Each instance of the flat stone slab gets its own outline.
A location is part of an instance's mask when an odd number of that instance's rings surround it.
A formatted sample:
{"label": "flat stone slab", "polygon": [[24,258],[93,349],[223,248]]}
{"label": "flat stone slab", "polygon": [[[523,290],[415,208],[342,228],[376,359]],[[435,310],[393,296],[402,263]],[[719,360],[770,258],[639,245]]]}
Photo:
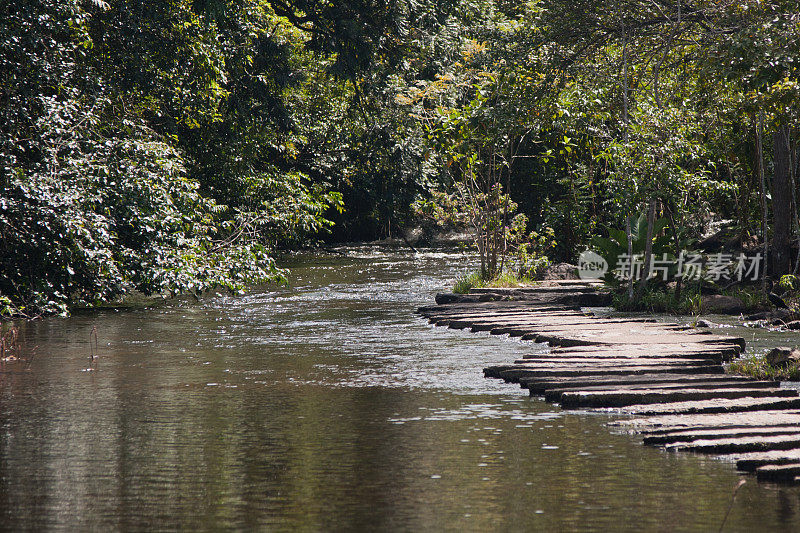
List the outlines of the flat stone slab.
{"label": "flat stone slab", "polygon": [[542,306],[536,307],[529,305],[518,305],[489,308],[484,307],[476,308],[461,305],[453,306],[420,307],[417,311],[424,316],[434,318],[456,318],[473,319],[506,317],[510,319],[525,319],[530,320],[542,317],[549,317],[553,319],[559,317],[581,317],[590,318],[594,315],[587,314],[574,307],[566,306]]}
{"label": "flat stone slab", "polygon": [[541,354],[527,354],[522,356],[522,360],[543,361],[551,360],[572,361],[586,360],[601,361],[623,361],[631,359],[648,359],[665,360],[677,358],[688,359],[702,359],[709,361],[721,362],[728,359],[721,351],[697,351],[673,352],[666,350],[657,350],[630,352],[622,350],[618,352],[609,350],[604,352],[594,353],[588,352],[566,353],[562,352]]}
{"label": "flat stone slab", "polygon": [[[602,354],[608,352],[641,353],[649,353],[653,351],[654,347],[649,344],[638,344],[634,341],[625,345],[609,345],[586,347],[556,347],[549,350],[554,354],[576,354],[580,353],[589,354]],[[688,340],[682,342],[674,343],[660,343],[657,348],[664,351],[681,352],[689,350],[702,350],[713,351],[737,349],[737,345],[722,343],[718,344],[703,342],[701,343]]]}
{"label": "flat stone slab", "polygon": [[558,346],[572,347],[577,346],[601,346],[604,344],[600,341],[549,335],[544,335],[537,333],[526,333],[521,336],[522,340],[526,340],[541,343],[548,343],[551,347]]}
{"label": "flat stone slab", "polygon": [[795,462],[779,465],[774,464],[762,466],[756,469],[756,474],[758,481],[765,481],[781,483],[797,483],[800,476],[800,462]]}
{"label": "flat stone slab", "polygon": [[[604,325],[625,324],[632,325],[633,323],[618,319],[599,318],[573,311],[568,312],[560,312],[536,313],[524,312],[489,314],[483,313],[476,313],[449,315],[442,317],[451,320],[460,320],[483,324],[493,323],[497,325],[527,325],[545,327],[555,327],[561,325],[565,327],[583,325],[593,325],[600,327]],[[639,327],[644,326],[656,327],[656,324],[638,322]]]}
{"label": "flat stone slab", "polygon": [[587,365],[594,366],[598,368],[613,366],[651,365],[655,364],[668,366],[677,365],[684,365],[688,364],[697,365],[709,364],[714,361],[713,359],[685,356],[687,357],[630,357],[608,358],[543,356],[541,357],[515,360],[513,364],[523,368],[544,366],[557,364],[577,367]]}
{"label": "flat stone slab", "polygon": [[[489,312],[464,312],[430,313],[429,319],[432,321],[443,320],[451,320],[496,321],[501,324],[503,321],[524,323],[535,321],[538,314],[533,314],[523,309],[509,310]],[[569,320],[588,320],[589,318],[576,311],[559,311],[553,310],[547,313],[543,313],[542,316],[546,316],[551,315],[555,317],[562,317]]]}
{"label": "flat stone slab", "polygon": [[573,393],[593,391],[602,392],[640,392],[647,389],[657,391],[680,391],[690,389],[700,390],[719,389],[734,389],[746,387],[748,389],[755,389],[778,388],[776,382],[747,382],[737,381],[727,382],[721,381],[706,383],[672,383],[666,382],[662,384],[643,384],[632,386],[618,386],[613,388],[609,388],[605,386],[593,387],[555,387],[547,389],[543,393],[544,401],[553,402],[560,402],[564,393]]}
{"label": "flat stone slab", "polygon": [[800,426],[800,411],[774,410],[765,410],[753,412],[720,413],[686,415],[669,414],[656,416],[622,419],[609,422],[608,425],[649,434],[657,434],[671,431],[680,430],[710,428],[736,428],[777,426]]}
{"label": "flat stone slab", "polygon": [[435,314],[442,315],[449,313],[463,313],[524,311],[530,313],[544,313],[569,311],[575,313],[581,313],[581,309],[579,306],[556,304],[540,304],[530,301],[522,302],[516,301],[493,301],[489,302],[459,303],[425,306],[418,308],[417,312],[423,315],[431,315]]}
{"label": "flat stone slab", "polygon": [[512,382],[518,382],[523,378],[564,377],[595,376],[617,376],[658,373],[667,374],[724,374],[724,369],[719,365],[705,365],[701,366],[687,365],[676,365],[672,366],[660,365],[636,366],[610,366],[606,368],[587,367],[577,368],[571,365],[562,365],[558,367],[533,369],[514,369],[498,371],[495,375],[490,368],[484,369],[486,377],[497,377]]}
{"label": "flat stone slab", "polygon": [[564,327],[559,327],[521,321],[514,323],[505,323],[476,321],[472,321],[468,327],[474,332],[480,332],[487,331],[493,335],[502,335],[506,334],[513,337],[538,334],[539,335],[546,335],[563,334],[572,330],[584,333],[590,331],[594,331],[598,334],[602,334],[608,330],[604,328],[602,324],[588,323],[579,323],[565,324]]}
{"label": "flat stone slab", "polygon": [[756,398],[722,399],[653,404],[649,405],[636,405],[623,408],[623,412],[630,414],[645,415],[684,414],[725,413],[741,412],[765,410],[792,409],[800,409],[800,398],[770,397],[772,398]]}
{"label": "flat stone slab", "polygon": [[762,452],[752,452],[737,454],[730,457],[736,461],[737,469],[744,472],[752,472],[761,467],[768,465],[779,465],[800,462],[800,447],[786,450],[777,450]]}
{"label": "flat stone slab", "polygon": [[665,445],[673,443],[686,442],[690,442],[701,440],[718,439],[736,437],[761,436],[773,436],[777,435],[798,433],[800,430],[800,426],[755,426],[746,428],[721,428],[694,430],[677,431],[654,435],[644,437],[644,444],[651,445]]}
{"label": "flat stone slab", "polygon": [[597,292],[598,287],[602,287],[602,284],[586,285],[577,283],[568,285],[547,285],[527,287],[501,288],[483,287],[470,289],[469,293],[473,294],[492,293],[500,294],[504,295],[550,293],[551,292],[563,293],[580,292],[584,293],[589,292]]}
{"label": "flat stone slab", "polygon": [[[563,347],[550,348],[550,356],[590,356],[599,358],[608,357],[651,357],[696,355],[722,361],[727,361],[741,354],[741,348],[737,345],[723,345],[708,343],[684,343],[680,344],[636,345],[606,345]],[[523,358],[530,357],[526,354]],[[539,354],[529,354],[534,356]]]}
{"label": "flat stone slab", "polygon": [[523,329],[527,332],[533,332],[545,329],[542,325],[525,320],[505,321],[490,321],[475,319],[453,318],[446,319],[435,321],[436,325],[446,326],[451,329],[469,329],[474,332],[489,331],[502,327],[505,329],[513,328],[515,332],[519,329]]}
{"label": "flat stone slab", "polygon": [[665,372],[679,368],[687,367],[698,368],[702,367],[719,368],[717,372],[721,373],[725,370],[719,365],[707,360],[699,360],[695,361],[679,359],[672,362],[666,362],[647,360],[634,360],[626,362],[597,362],[593,361],[583,362],[535,361],[488,367],[484,369],[497,375],[489,377],[504,377],[503,372],[521,372],[546,369],[559,369],[581,371],[596,371],[631,369],[648,368],[655,369],[654,372]]}
{"label": "flat stone slab", "polygon": [[[601,335],[588,333],[582,335],[576,334],[572,335],[532,333],[522,334],[522,340],[532,340],[536,342],[546,342],[552,346],[563,347],[586,346],[598,346],[621,347],[627,348],[637,345],[643,348],[656,346],[662,344],[676,344],[688,341],[685,335],[668,332],[658,335],[642,335],[624,334],[617,332],[605,332]],[[697,339],[693,342],[707,344],[726,344],[734,346],[740,346],[743,350],[744,344],[743,339],[731,337],[727,338],[716,337],[704,339]]]}
{"label": "flat stone slab", "polygon": [[546,314],[540,314],[533,315],[529,313],[519,313],[511,315],[504,314],[496,315],[477,315],[459,316],[461,315],[441,317],[454,322],[463,322],[468,326],[493,324],[496,327],[502,325],[512,325],[516,326],[523,325],[545,328],[557,326],[562,323],[567,327],[571,325],[576,326],[588,325],[596,324],[596,327],[601,327],[602,323],[596,322],[593,317],[574,312],[556,314],[551,312]]}
{"label": "flat stone slab", "polygon": [[464,294],[447,292],[435,294],[435,300],[438,305],[471,304],[490,302],[526,302],[531,301],[539,303],[573,303],[586,306],[602,306],[611,303],[613,296],[610,292],[584,288],[561,289],[553,287],[529,291],[492,289]]}
{"label": "flat stone slab", "polygon": [[706,367],[720,368],[720,373],[725,370],[720,365],[708,360],[677,359],[674,361],[632,360],[624,362],[592,361],[577,362],[573,361],[528,361],[504,365],[497,365],[483,369],[496,375],[491,377],[502,377],[503,372],[538,370],[544,369],[589,370],[624,369],[636,369],[640,367],[655,368],[657,372],[668,371],[675,368],[687,367]]}
{"label": "flat stone slab", "polygon": [[675,443],[664,446],[665,449],[673,451],[689,451],[701,453],[728,454],[746,452],[788,450],[800,447],[800,428],[797,433],[782,435],[766,436],[739,437],[718,439],[698,440],[687,443]]}
{"label": "flat stone slab", "polygon": [[[540,394],[550,389],[559,388],[599,387],[650,386],[663,383],[688,387],[693,387],[696,382],[706,384],[718,382],[730,383],[729,382],[747,383],[752,382],[751,378],[741,376],[704,374],[695,376],[696,375],[673,374],[655,373],[653,374],[627,375],[555,378],[524,378],[520,380],[521,387],[530,389],[531,394]],[[778,382],[768,382],[773,386],[777,386]]]}
{"label": "flat stone slab", "polygon": [[657,404],[721,399],[799,397],[797,391],[788,389],[762,388],[721,388],[717,389],[681,389],[670,390],[646,389],[626,391],[591,391],[565,392],[561,394],[560,401],[563,408],[595,407],[623,407],[637,405]]}
{"label": "flat stone slab", "polygon": [[733,381],[689,382],[677,383],[669,382],[632,385],[619,385],[614,387],[602,386],[578,387],[553,387],[544,391],[544,400],[550,402],[560,402],[563,394],[568,393],[581,393],[586,392],[609,393],[642,393],[647,391],[658,392],[681,392],[689,390],[706,391],[725,389],[742,389],[753,390],[758,389],[762,390],[767,389],[781,390],[778,383],[770,381],[749,381],[735,380]]}
{"label": "flat stone slab", "polygon": [[[629,332],[633,334],[643,333],[650,334],[671,333],[676,330],[659,324],[624,322],[620,321],[610,321],[588,317],[583,320],[568,319],[563,321],[547,321],[543,319],[530,319],[524,320],[518,317],[515,322],[508,322],[507,326],[527,326],[541,333],[566,332],[574,331],[578,334],[592,332],[597,335],[607,332]],[[492,325],[496,328],[504,322],[494,319],[490,320],[470,319],[474,326],[484,326]]]}
{"label": "flat stone slab", "polygon": [[759,471],[758,480],[792,482],[800,479],[800,396],[795,389],[780,388],[779,383],[724,374],[723,363],[743,353],[746,340],[674,323],[659,322],[648,318],[597,317],[582,311],[578,305],[610,298],[589,284],[578,281],[523,288],[503,289],[476,289],[466,296],[444,295],[442,300],[453,303],[419,308],[418,312],[437,325],[514,336],[552,346],[549,353],[532,353],[511,364],[484,368],[485,375],[519,383],[533,395],[542,393],[547,401],[561,401],[562,407],[612,409],[623,418],[609,423],[617,428],[645,433],[644,443],[669,449],[712,453],[738,460],[737,465]]}

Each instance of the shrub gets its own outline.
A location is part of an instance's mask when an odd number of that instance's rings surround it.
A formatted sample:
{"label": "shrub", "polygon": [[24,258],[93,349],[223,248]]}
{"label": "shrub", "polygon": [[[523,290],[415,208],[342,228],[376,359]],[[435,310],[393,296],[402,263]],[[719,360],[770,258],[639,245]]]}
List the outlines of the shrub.
{"label": "shrub", "polygon": [[752,354],[732,361],[729,365],[727,369],[729,373],[747,376],[760,380],[800,381],[800,367],[796,366],[787,366],[775,367],[768,364],[763,356],[759,356]]}
{"label": "shrub", "polygon": [[456,282],[453,288],[453,292],[459,294],[466,294],[474,287],[480,287],[484,286],[484,283],[479,272],[472,272],[460,277]]}

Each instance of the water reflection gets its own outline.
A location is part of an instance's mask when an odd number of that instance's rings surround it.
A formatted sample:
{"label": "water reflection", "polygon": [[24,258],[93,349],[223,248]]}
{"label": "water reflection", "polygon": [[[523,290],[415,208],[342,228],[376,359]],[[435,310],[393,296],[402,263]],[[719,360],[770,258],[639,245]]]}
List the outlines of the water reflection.
{"label": "water reflection", "polygon": [[[243,297],[223,296],[171,302],[147,309],[41,321],[25,326],[26,339],[39,350],[29,372],[6,366],[0,377],[0,509],[3,529],[185,529],[276,529],[657,530],[718,529],[738,477],[729,464],[700,456],[669,454],[640,446],[638,438],[608,432],[603,415],[562,414],[558,408],[526,397],[518,388],[482,378],[482,366],[508,361],[542,347],[508,339],[431,327],[411,313],[469,267],[469,258],[457,254],[392,252],[364,247],[344,250],[344,256],[294,257],[292,288],[259,290]],[[800,529],[798,490],[749,484],[743,488],[725,529],[743,531]],[[89,373],[89,331],[97,324],[101,355]]]}

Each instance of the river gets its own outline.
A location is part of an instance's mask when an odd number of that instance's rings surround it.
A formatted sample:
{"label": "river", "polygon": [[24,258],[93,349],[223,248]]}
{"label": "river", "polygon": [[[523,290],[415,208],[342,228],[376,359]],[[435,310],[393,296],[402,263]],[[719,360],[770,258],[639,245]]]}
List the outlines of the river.
{"label": "river", "polygon": [[[179,299],[140,309],[96,312],[23,324],[24,344],[37,354],[26,371],[21,363],[4,365],[0,377],[0,528],[7,530],[145,530],[162,529],[562,531],[718,531],[740,477],[731,463],[694,454],[674,454],[641,445],[641,437],[610,431],[604,414],[569,412],[531,397],[517,387],[481,377],[485,365],[508,362],[541,346],[512,339],[432,327],[413,313],[472,266],[469,256],[432,250],[414,253],[371,246],[341,248],[338,254],[292,256],[286,263],[292,270],[289,288],[265,287],[242,296],[212,295],[199,300]],[[760,485],[746,477],[725,525],[725,531],[800,531],[800,489]],[[91,363],[90,337],[96,326],[100,355]]]}

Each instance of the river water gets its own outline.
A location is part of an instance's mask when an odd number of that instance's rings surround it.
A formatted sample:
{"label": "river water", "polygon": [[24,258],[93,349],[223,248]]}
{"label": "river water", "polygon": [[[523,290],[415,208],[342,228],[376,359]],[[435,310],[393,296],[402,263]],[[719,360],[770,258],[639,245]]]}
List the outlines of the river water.
{"label": "river water", "polygon": [[[669,453],[642,446],[640,437],[609,431],[606,414],[562,413],[558,407],[528,397],[520,388],[481,377],[484,365],[507,362],[542,346],[499,337],[431,327],[413,313],[471,267],[471,259],[458,253],[396,251],[366,246],[340,249],[340,254],[292,257],[291,287],[257,289],[244,296],[221,295],[172,301],[147,308],[42,320],[23,325],[25,344],[37,354],[27,370],[20,364],[6,364],[0,377],[0,528],[5,530],[210,529],[313,530],[718,531],[740,478],[731,463],[698,455]],[[800,489],[761,485],[748,477],[726,521],[725,531],[800,531]],[[96,326],[100,356],[91,364],[90,336]]]}

